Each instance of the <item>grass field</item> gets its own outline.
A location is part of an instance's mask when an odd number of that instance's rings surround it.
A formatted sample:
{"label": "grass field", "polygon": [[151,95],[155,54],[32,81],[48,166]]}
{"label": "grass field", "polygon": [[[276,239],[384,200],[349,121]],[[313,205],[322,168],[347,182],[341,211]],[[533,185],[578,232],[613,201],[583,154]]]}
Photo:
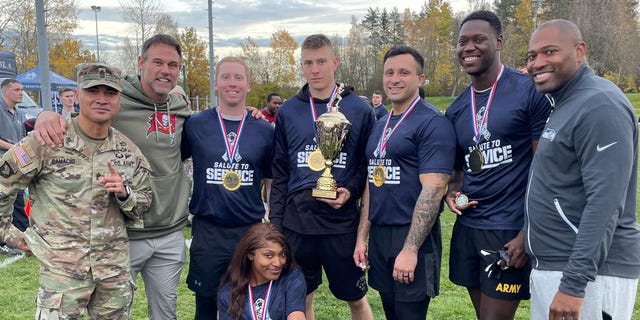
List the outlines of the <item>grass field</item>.
{"label": "grass field", "polygon": [[[32,257],[27,257],[5,267],[0,267],[0,319],[7,320],[13,320],[32,319],[35,312],[35,296],[38,286],[38,261]],[[431,302],[428,317],[432,319],[474,319],[474,314],[472,306],[465,289],[454,285],[448,279],[448,270],[449,242],[455,216],[446,209],[441,215],[443,236],[443,260],[441,272],[441,278],[440,295]],[[350,318],[347,306],[343,303],[335,300],[328,290],[327,285],[323,284],[316,293],[316,320],[341,320]],[[193,319],[194,309],[194,298],[192,292],[186,288],[185,280],[187,268],[184,268],[179,288],[178,311],[178,319]],[[139,276],[137,280],[138,288],[132,319],[146,319],[146,302],[143,286]],[[368,292],[368,298],[374,312],[376,319],[384,319],[383,313],[379,297],[373,289]],[[516,314],[516,319],[529,319],[528,302],[524,301]],[[431,102],[443,110],[452,98],[427,98]],[[628,95],[638,112],[640,108],[640,94]],[[640,319],[640,305],[637,297],[633,319]],[[185,237],[189,236],[190,229],[185,229]],[[0,254],[0,263],[5,257]]]}
{"label": "grass field", "polygon": [[[7,320],[13,320],[32,319],[35,312],[35,305],[34,300],[38,285],[38,261],[32,257],[26,257],[0,270],[0,319]],[[443,236],[443,260],[441,272],[441,278],[440,295],[431,301],[428,315],[428,319],[458,319],[463,320],[474,319],[474,314],[472,306],[465,289],[454,285],[448,279],[448,270],[449,242],[454,221],[454,215],[446,209],[441,215]],[[335,320],[350,319],[350,314],[345,303],[333,299],[325,282],[316,293],[316,320]],[[194,298],[192,292],[187,288],[185,282],[187,268],[184,268],[179,286],[178,319],[193,319],[194,311]],[[139,320],[146,319],[147,311],[143,284],[138,276],[138,289],[131,319]],[[367,296],[373,310],[376,319],[385,319],[378,294],[371,288]],[[529,318],[528,301],[523,301],[516,315],[516,319],[524,320]],[[640,305],[637,298],[633,319],[640,319]],[[184,236],[188,236],[190,230],[186,229]]]}

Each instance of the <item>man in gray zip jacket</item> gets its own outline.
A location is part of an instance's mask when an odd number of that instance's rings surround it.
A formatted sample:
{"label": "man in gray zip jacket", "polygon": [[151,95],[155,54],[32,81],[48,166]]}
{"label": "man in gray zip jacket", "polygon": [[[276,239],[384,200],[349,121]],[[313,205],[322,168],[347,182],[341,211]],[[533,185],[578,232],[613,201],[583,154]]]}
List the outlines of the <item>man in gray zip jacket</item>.
{"label": "man in gray zip jacket", "polygon": [[633,107],[619,88],[606,79],[596,76],[585,60],[586,46],[576,25],[568,20],[553,20],[540,25],[531,37],[527,57],[527,69],[538,91],[547,95],[554,109],[544,129],[532,162],[526,200],[525,243],[532,262],[531,285],[531,319],[601,319],[605,313],[615,319],[631,319],[640,269],[640,234],[636,220],[637,154],[638,136],[636,118]]}

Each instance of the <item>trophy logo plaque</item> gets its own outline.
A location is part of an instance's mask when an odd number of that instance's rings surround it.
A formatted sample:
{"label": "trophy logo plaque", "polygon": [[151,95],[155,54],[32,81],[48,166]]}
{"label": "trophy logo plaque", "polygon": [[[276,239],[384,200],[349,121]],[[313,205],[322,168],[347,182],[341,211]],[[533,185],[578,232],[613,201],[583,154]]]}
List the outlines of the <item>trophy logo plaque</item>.
{"label": "trophy logo plaque", "polygon": [[312,197],[333,199],[337,199],[337,183],[330,172],[333,165],[333,161],[339,154],[343,146],[351,125],[343,113],[339,112],[339,104],[342,99],[341,94],[344,90],[344,84],[339,85],[338,92],[328,103],[328,107],[329,111],[319,116],[316,122],[316,136],[319,149],[324,159],[324,170],[317,182],[316,186],[312,191]]}

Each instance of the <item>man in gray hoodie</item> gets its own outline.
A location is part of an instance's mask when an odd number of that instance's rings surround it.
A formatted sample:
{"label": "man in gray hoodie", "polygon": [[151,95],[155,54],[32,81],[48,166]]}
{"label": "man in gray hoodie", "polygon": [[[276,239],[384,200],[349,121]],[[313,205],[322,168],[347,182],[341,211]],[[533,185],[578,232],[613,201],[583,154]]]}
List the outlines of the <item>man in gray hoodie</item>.
{"label": "man in gray hoodie", "polygon": [[[138,59],[138,67],[141,76],[129,75],[122,79],[121,111],[113,118],[112,126],[122,132],[136,144],[148,160],[152,169],[151,178],[153,193],[152,205],[148,213],[144,215],[143,225],[128,226],[127,230],[130,240],[131,272],[134,278],[140,272],[144,281],[150,319],[176,319],[177,288],[186,253],[183,237],[183,228],[187,225],[188,205],[191,184],[183,168],[180,147],[184,122],[190,113],[184,100],[169,94],[176,85],[181,68],[181,48],[178,42],[171,36],[159,34],[147,39],[143,45],[141,55]],[[60,145],[66,123],[61,123],[59,114],[45,111],[37,120],[34,133],[41,143]]]}
{"label": "man in gray hoodie", "polygon": [[586,46],[576,25],[568,20],[553,20],[540,25],[530,39],[527,57],[527,69],[538,91],[547,95],[554,109],[542,133],[531,167],[526,203],[526,249],[532,261],[531,286],[531,319],[602,319],[606,315],[614,319],[631,319],[640,269],[640,234],[636,220],[637,163],[638,137],[636,118],[633,107],[619,88],[606,79],[596,76],[586,61]]}

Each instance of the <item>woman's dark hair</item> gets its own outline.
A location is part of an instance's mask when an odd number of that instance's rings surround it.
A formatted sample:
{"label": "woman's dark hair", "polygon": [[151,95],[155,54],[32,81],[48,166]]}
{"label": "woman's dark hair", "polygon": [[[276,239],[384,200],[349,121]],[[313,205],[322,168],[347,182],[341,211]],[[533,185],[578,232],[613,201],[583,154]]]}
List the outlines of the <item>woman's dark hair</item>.
{"label": "woman's dark hair", "polygon": [[230,302],[229,313],[236,319],[240,319],[244,310],[245,304],[247,300],[248,288],[249,283],[253,266],[249,256],[254,254],[256,250],[266,247],[266,242],[272,242],[281,245],[287,258],[282,270],[281,276],[284,276],[294,268],[294,264],[291,247],[284,234],[278,226],[268,223],[259,223],[250,227],[243,236],[238,243],[233,257],[227,269],[227,272],[221,282],[221,286],[230,283]]}

